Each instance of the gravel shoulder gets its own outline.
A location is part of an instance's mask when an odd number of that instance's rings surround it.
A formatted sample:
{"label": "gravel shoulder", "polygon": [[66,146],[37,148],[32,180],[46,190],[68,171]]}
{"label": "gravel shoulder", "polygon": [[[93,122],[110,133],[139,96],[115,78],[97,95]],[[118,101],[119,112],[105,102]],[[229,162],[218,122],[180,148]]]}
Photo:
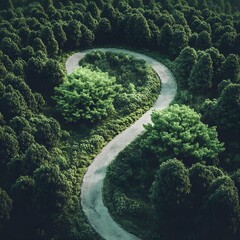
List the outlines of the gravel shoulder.
{"label": "gravel shoulder", "polygon": [[[91,165],[89,167],[84,177],[81,189],[81,204],[86,216],[93,227],[105,240],[139,240],[141,239],[128,232],[117,223],[114,221],[103,202],[102,194],[103,182],[106,173],[107,167],[114,159],[118,154],[121,151],[128,145],[140,134],[144,131],[143,124],[151,123],[151,114],[152,110],[159,110],[167,108],[176,95],[177,87],[174,77],[170,70],[164,65],[150,57],[142,54],[127,50],[111,48],[98,48],[98,50],[115,52],[116,53],[122,53],[131,55],[139,59],[145,60],[154,69],[161,80],[161,92],[157,100],[152,108],[144,114],[144,115],[128,128],[118,135],[105,146],[102,150],[95,158]],[[78,62],[88,53],[96,49],[92,49],[76,53],[69,57],[66,63],[67,74],[69,74],[79,67]]]}

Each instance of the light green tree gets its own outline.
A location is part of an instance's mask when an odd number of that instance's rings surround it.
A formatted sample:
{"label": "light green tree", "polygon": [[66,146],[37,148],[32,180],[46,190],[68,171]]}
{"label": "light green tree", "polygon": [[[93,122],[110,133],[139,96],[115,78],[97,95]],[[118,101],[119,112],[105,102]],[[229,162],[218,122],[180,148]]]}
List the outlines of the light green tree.
{"label": "light green tree", "polygon": [[100,120],[103,118],[108,116],[114,109],[113,101],[116,94],[115,90],[118,85],[116,85],[116,79],[113,77],[109,77],[108,73],[104,73],[100,71],[93,71],[86,67],[80,67],[72,73],[64,83],[55,89],[56,94],[54,98],[57,103],[57,107],[62,114],[65,119],[69,122],[76,122],[80,120],[86,120],[92,122]]}

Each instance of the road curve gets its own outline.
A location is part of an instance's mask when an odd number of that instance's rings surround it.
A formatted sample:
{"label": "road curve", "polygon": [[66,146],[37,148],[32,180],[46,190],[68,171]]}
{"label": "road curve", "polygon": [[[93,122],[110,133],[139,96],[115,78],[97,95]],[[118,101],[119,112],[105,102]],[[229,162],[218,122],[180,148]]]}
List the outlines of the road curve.
{"label": "road curve", "polygon": [[[153,109],[160,110],[168,107],[171,102],[174,98],[177,92],[177,88],[174,77],[168,68],[159,62],[150,57],[134,52],[122,49],[108,48],[99,49],[105,52],[108,51],[127,54],[131,55],[139,59],[145,60],[156,72],[161,79],[162,87],[160,95],[152,108],[148,111],[138,120],[128,128],[118,135],[103,148],[101,152],[96,157],[93,162],[89,167],[84,177],[81,189],[81,205],[90,223],[97,232],[106,240],[141,240],[137,237],[123,229],[119,224],[115,222],[109,213],[103,202],[102,195],[103,181],[106,174],[107,167],[114,159],[118,154],[121,151],[135,139],[144,129],[143,125],[151,122],[150,116]],[[76,53],[69,57],[66,63],[67,74],[69,74],[77,68],[79,67],[78,62],[88,53],[96,49],[91,49],[82,52]]]}

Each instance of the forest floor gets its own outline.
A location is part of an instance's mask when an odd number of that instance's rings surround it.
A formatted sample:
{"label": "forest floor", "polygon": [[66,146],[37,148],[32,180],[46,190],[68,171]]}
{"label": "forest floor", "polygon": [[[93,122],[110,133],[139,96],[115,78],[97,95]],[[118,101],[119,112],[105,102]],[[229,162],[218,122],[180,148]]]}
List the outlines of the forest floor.
{"label": "forest floor", "polygon": [[164,65],[152,58],[142,54],[123,49],[107,48],[102,48],[100,49],[92,49],[76,53],[69,57],[66,63],[66,67],[68,74],[69,74],[79,67],[79,61],[88,53],[94,50],[101,50],[105,52],[109,51],[117,53],[121,53],[128,54],[145,61],[154,69],[161,80],[162,86],[161,92],[153,107],[148,111],[138,120],[128,128],[118,135],[104,147],[100,153],[95,158],[84,177],[81,189],[81,201],[82,207],[90,223],[97,232],[106,240],[118,240],[122,239],[127,240],[137,240],[139,238],[130,233],[125,230],[117,223],[115,221],[104,204],[103,199],[103,183],[106,173],[107,167],[114,159],[118,154],[122,150],[144,131],[143,125],[151,122],[151,114],[152,110],[160,110],[168,107],[176,95],[177,87],[174,77],[170,70]]}

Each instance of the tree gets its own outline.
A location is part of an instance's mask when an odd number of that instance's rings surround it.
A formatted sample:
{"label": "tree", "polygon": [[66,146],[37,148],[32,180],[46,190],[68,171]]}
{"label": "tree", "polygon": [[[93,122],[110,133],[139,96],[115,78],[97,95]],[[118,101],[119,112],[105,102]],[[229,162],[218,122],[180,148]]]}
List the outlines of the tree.
{"label": "tree", "polygon": [[47,163],[49,159],[49,154],[46,148],[43,146],[36,143],[37,144],[32,144],[27,150],[24,157],[23,164],[23,169],[25,174],[28,175],[32,175],[34,171],[35,170],[45,163]]}
{"label": "tree", "polygon": [[83,22],[83,24],[89,28],[93,33],[96,31],[97,27],[97,23],[98,23],[96,19],[94,19],[90,12],[87,12],[84,17]]}
{"label": "tree", "polygon": [[233,82],[235,82],[237,81],[237,77],[240,71],[240,66],[239,61],[237,55],[233,54],[230,54],[226,59],[223,64],[222,69],[222,79],[226,79],[225,80],[229,79]]}
{"label": "tree", "polygon": [[17,139],[19,143],[20,150],[23,152],[25,152],[34,142],[35,144],[35,140],[33,135],[25,131],[21,131],[23,132],[19,135]]}
{"label": "tree", "polygon": [[9,55],[10,58],[14,60],[18,57],[20,56],[20,50],[18,46],[11,38],[7,37],[6,37],[2,39],[1,44],[1,48],[3,52],[7,55]]}
{"label": "tree", "polygon": [[219,44],[219,50],[225,54],[227,54],[232,53],[232,49],[233,51],[236,35],[236,33],[234,32],[225,32],[220,39]]}
{"label": "tree", "polygon": [[92,44],[94,41],[95,37],[91,30],[89,29],[84,25],[81,26],[82,38],[82,45],[84,48],[88,48],[92,46]]}
{"label": "tree", "polygon": [[205,198],[201,211],[200,215],[197,219],[200,229],[199,228],[200,237],[205,238],[217,239],[221,240],[228,239],[232,239],[236,232],[239,225],[240,214],[239,209],[239,202],[238,193],[233,181],[229,177],[225,176],[217,179],[212,183]]}
{"label": "tree", "polygon": [[53,31],[55,38],[57,41],[60,49],[63,49],[67,41],[67,37],[66,34],[63,29],[62,25],[59,23],[55,23],[53,27]]}
{"label": "tree", "polygon": [[151,117],[153,124],[149,124],[145,126],[146,130],[146,136],[142,141],[142,146],[153,152],[162,161],[171,158],[176,158],[183,161],[188,166],[198,162],[205,162],[208,164],[216,164],[218,161],[218,154],[224,150],[222,142],[221,144],[217,137],[217,132],[215,127],[211,128],[201,122],[200,115],[193,110],[186,106],[173,105],[168,108],[161,111],[156,111],[152,113]]}
{"label": "tree", "polygon": [[71,193],[71,188],[70,184],[64,174],[60,170],[58,166],[46,164],[37,169],[34,173],[35,186],[34,189],[34,201],[41,215],[50,216],[54,213],[56,214],[58,211],[62,211],[67,207],[67,203],[70,201]]}
{"label": "tree", "polygon": [[28,60],[26,70],[26,76],[28,84],[30,85],[33,90],[41,91],[42,87],[43,89],[42,82],[42,75],[43,69],[45,65],[46,61],[46,59],[41,57],[32,57]]}
{"label": "tree", "polygon": [[[221,174],[220,176],[224,175],[220,169],[212,169],[212,167],[197,163],[192,166],[189,170],[189,176],[191,184],[191,194],[190,192],[191,198],[192,208],[195,212],[200,208],[202,204],[203,198],[206,194],[212,182]],[[216,177],[215,175],[216,171],[220,171],[217,175]]]}
{"label": "tree", "polygon": [[44,85],[46,91],[51,93],[52,94],[54,88],[60,85],[64,82],[66,75],[58,61],[54,60],[48,60],[43,68],[42,74],[43,78],[42,84]]}
{"label": "tree", "polygon": [[50,27],[44,27],[41,31],[41,38],[45,44],[47,48],[47,51],[50,56],[54,56],[58,54],[59,48],[58,43],[55,38],[52,30]]}
{"label": "tree", "polygon": [[172,38],[171,40],[169,49],[171,56],[176,57],[177,57],[184,48],[188,46],[188,38],[185,32],[186,31],[180,30],[175,30],[173,33]]}
{"label": "tree", "polygon": [[0,231],[2,228],[4,223],[10,218],[10,214],[12,209],[12,201],[11,199],[5,191],[1,188],[0,189]]}
{"label": "tree", "polygon": [[167,53],[169,50],[170,44],[172,40],[173,36],[173,30],[172,26],[167,23],[167,24],[164,25],[161,29],[160,34],[158,38],[158,45],[162,51]]}
{"label": "tree", "polygon": [[240,84],[229,84],[223,91],[215,107],[217,115],[216,117],[216,121],[219,128],[228,131],[228,135],[229,133],[233,138],[233,136],[237,136],[240,131]]}
{"label": "tree", "polygon": [[196,46],[198,49],[203,50],[210,48],[212,44],[211,41],[211,35],[206,31],[202,31],[198,36],[197,40],[196,41]]}
{"label": "tree", "polygon": [[238,195],[240,195],[240,169],[239,169],[233,173],[231,177],[231,178],[234,182],[234,184],[238,190]]}
{"label": "tree", "polygon": [[35,52],[40,51],[41,51],[46,54],[47,54],[47,49],[42,40],[40,40],[42,39],[38,37],[34,39],[33,44],[34,50]]}
{"label": "tree", "polygon": [[81,30],[81,26],[80,22],[76,21],[77,20],[73,20],[68,23],[66,31],[67,37],[67,45],[69,49],[73,49],[80,46],[82,35]]}
{"label": "tree", "polygon": [[221,73],[222,66],[225,59],[224,55],[219,52],[219,50],[213,47],[212,47],[208,49],[207,48],[206,53],[210,54],[213,64],[213,77],[212,81],[213,89],[216,91],[219,84],[222,78]]}
{"label": "tree", "polygon": [[212,87],[213,69],[213,63],[211,57],[208,53],[202,53],[194,66],[191,72],[190,78],[188,80],[189,87],[191,91],[200,93],[208,90]]}
{"label": "tree", "polygon": [[19,91],[14,89],[11,85],[7,85],[9,86],[5,89],[5,93],[0,98],[0,107],[1,111],[4,116],[6,120],[9,120],[16,116],[23,116],[26,114],[27,106],[27,105],[22,95]]}
{"label": "tree", "polygon": [[14,74],[14,75],[24,78],[25,74],[25,72],[26,62],[23,60],[16,60],[13,65],[12,70],[12,71]]}
{"label": "tree", "polygon": [[183,163],[179,160],[173,159],[174,160],[169,160],[161,164],[159,169],[155,177],[155,181],[152,185],[151,192],[150,196],[153,204],[159,213],[167,211],[173,211],[179,208],[183,203],[190,192],[190,185],[189,174]]}
{"label": "tree", "polygon": [[183,49],[180,54],[176,60],[176,65],[175,70],[178,81],[179,86],[184,89],[188,88],[188,79],[190,76],[191,71],[197,60],[197,55],[196,51],[193,48],[187,47]]}
{"label": "tree", "polygon": [[164,229],[164,234],[169,235],[174,228],[175,234],[177,231],[176,225],[179,225],[180,222],[183,223],[184,219],[182,219],[185,210],[184,205],[186,200],[189,195],[190,191],[190,183],[188,170],[185,168],[184,164],[174,158],[173,160],[169,160],[161,164],[160,168],[156,174],[155,179],[152,185],[150,192],[150,198],[156,212],[154,214],[160,222],[159,225],[159,229]]}
{"label": "tree", "polygon": [[108,19],[104,18],[102,18],[98,24],[97,31],[96,29],[96,34],[95,34],[97,42],[102,43],[100,44],[109,43],[107,42],[111,39],[112,27],[111,29],[111,24]]}
{"label": "tree", "polygon": [[12,1],[13,0],[0,0],[0,8],[1,10],[5,10],[14,9],[14,7]]}
{"label": "tree", "polygon": [[9,161],[15,156],[18,154],[19,149],[18,142],[14,133],[15,132],[8,132],[9,129],[0,127],[0,156],[1,156],[0,160],[0,164],[1,168],[0,167],[1,174],[4,169]]}
{"label": "tree", "polygon": [[89,2],[88,6],[87,4],[86,12],[92,13],[90,14],[95,17],[97,19],[101,18],[100,17],[100,11],[96,3],[94,2]]}
{"label": "tree", "polygon": [[51,117],[49,118],[43,115],[38,115],[38,116],[31,119],[31,120],[35,126],[36,130],[34,134],[35,138],[38,143],[43,145],[46,146],[47,149],[51,149],[57,145],[62,135],[62,133],[60,125],[55,119]]}
{"label": "tree", "polygon": [[130,15],[125,27],[125,38],[127,42],[133,46],[145,47],[149,45],[151,41],[151,32],[148,23],[146,19],[143,15],[139,13],[135,13],[135,14]]}
{"label": "tree", "polygon": [[72,122],[76,122],[80,120],[86,120],[91,122],[98,121],[105,117],[109,114],[114,110],[113,101],[116,94],[115,89],[117,85],[115,83],[116,79],[112,77],[109,77],[108,73],[104,73],[99,71],[92,71],[86,67],[84,68],[81,67],[76,70],[70,75],[68,75],[68,80],[66,81],[60,86],[56,88],[56,94],[54,98],[57,102],[57,106],[59,110],[67,121]]}
{"label": "tree", "polygon": [[12,188],[14,204],[17,205],[18,209],[24,208],[23,209],[24,214],[27,214],[26,208],[30,208],[33,195],[34,184],[34,180],[30,177],[28,176],[20,176],[13,185]]}

